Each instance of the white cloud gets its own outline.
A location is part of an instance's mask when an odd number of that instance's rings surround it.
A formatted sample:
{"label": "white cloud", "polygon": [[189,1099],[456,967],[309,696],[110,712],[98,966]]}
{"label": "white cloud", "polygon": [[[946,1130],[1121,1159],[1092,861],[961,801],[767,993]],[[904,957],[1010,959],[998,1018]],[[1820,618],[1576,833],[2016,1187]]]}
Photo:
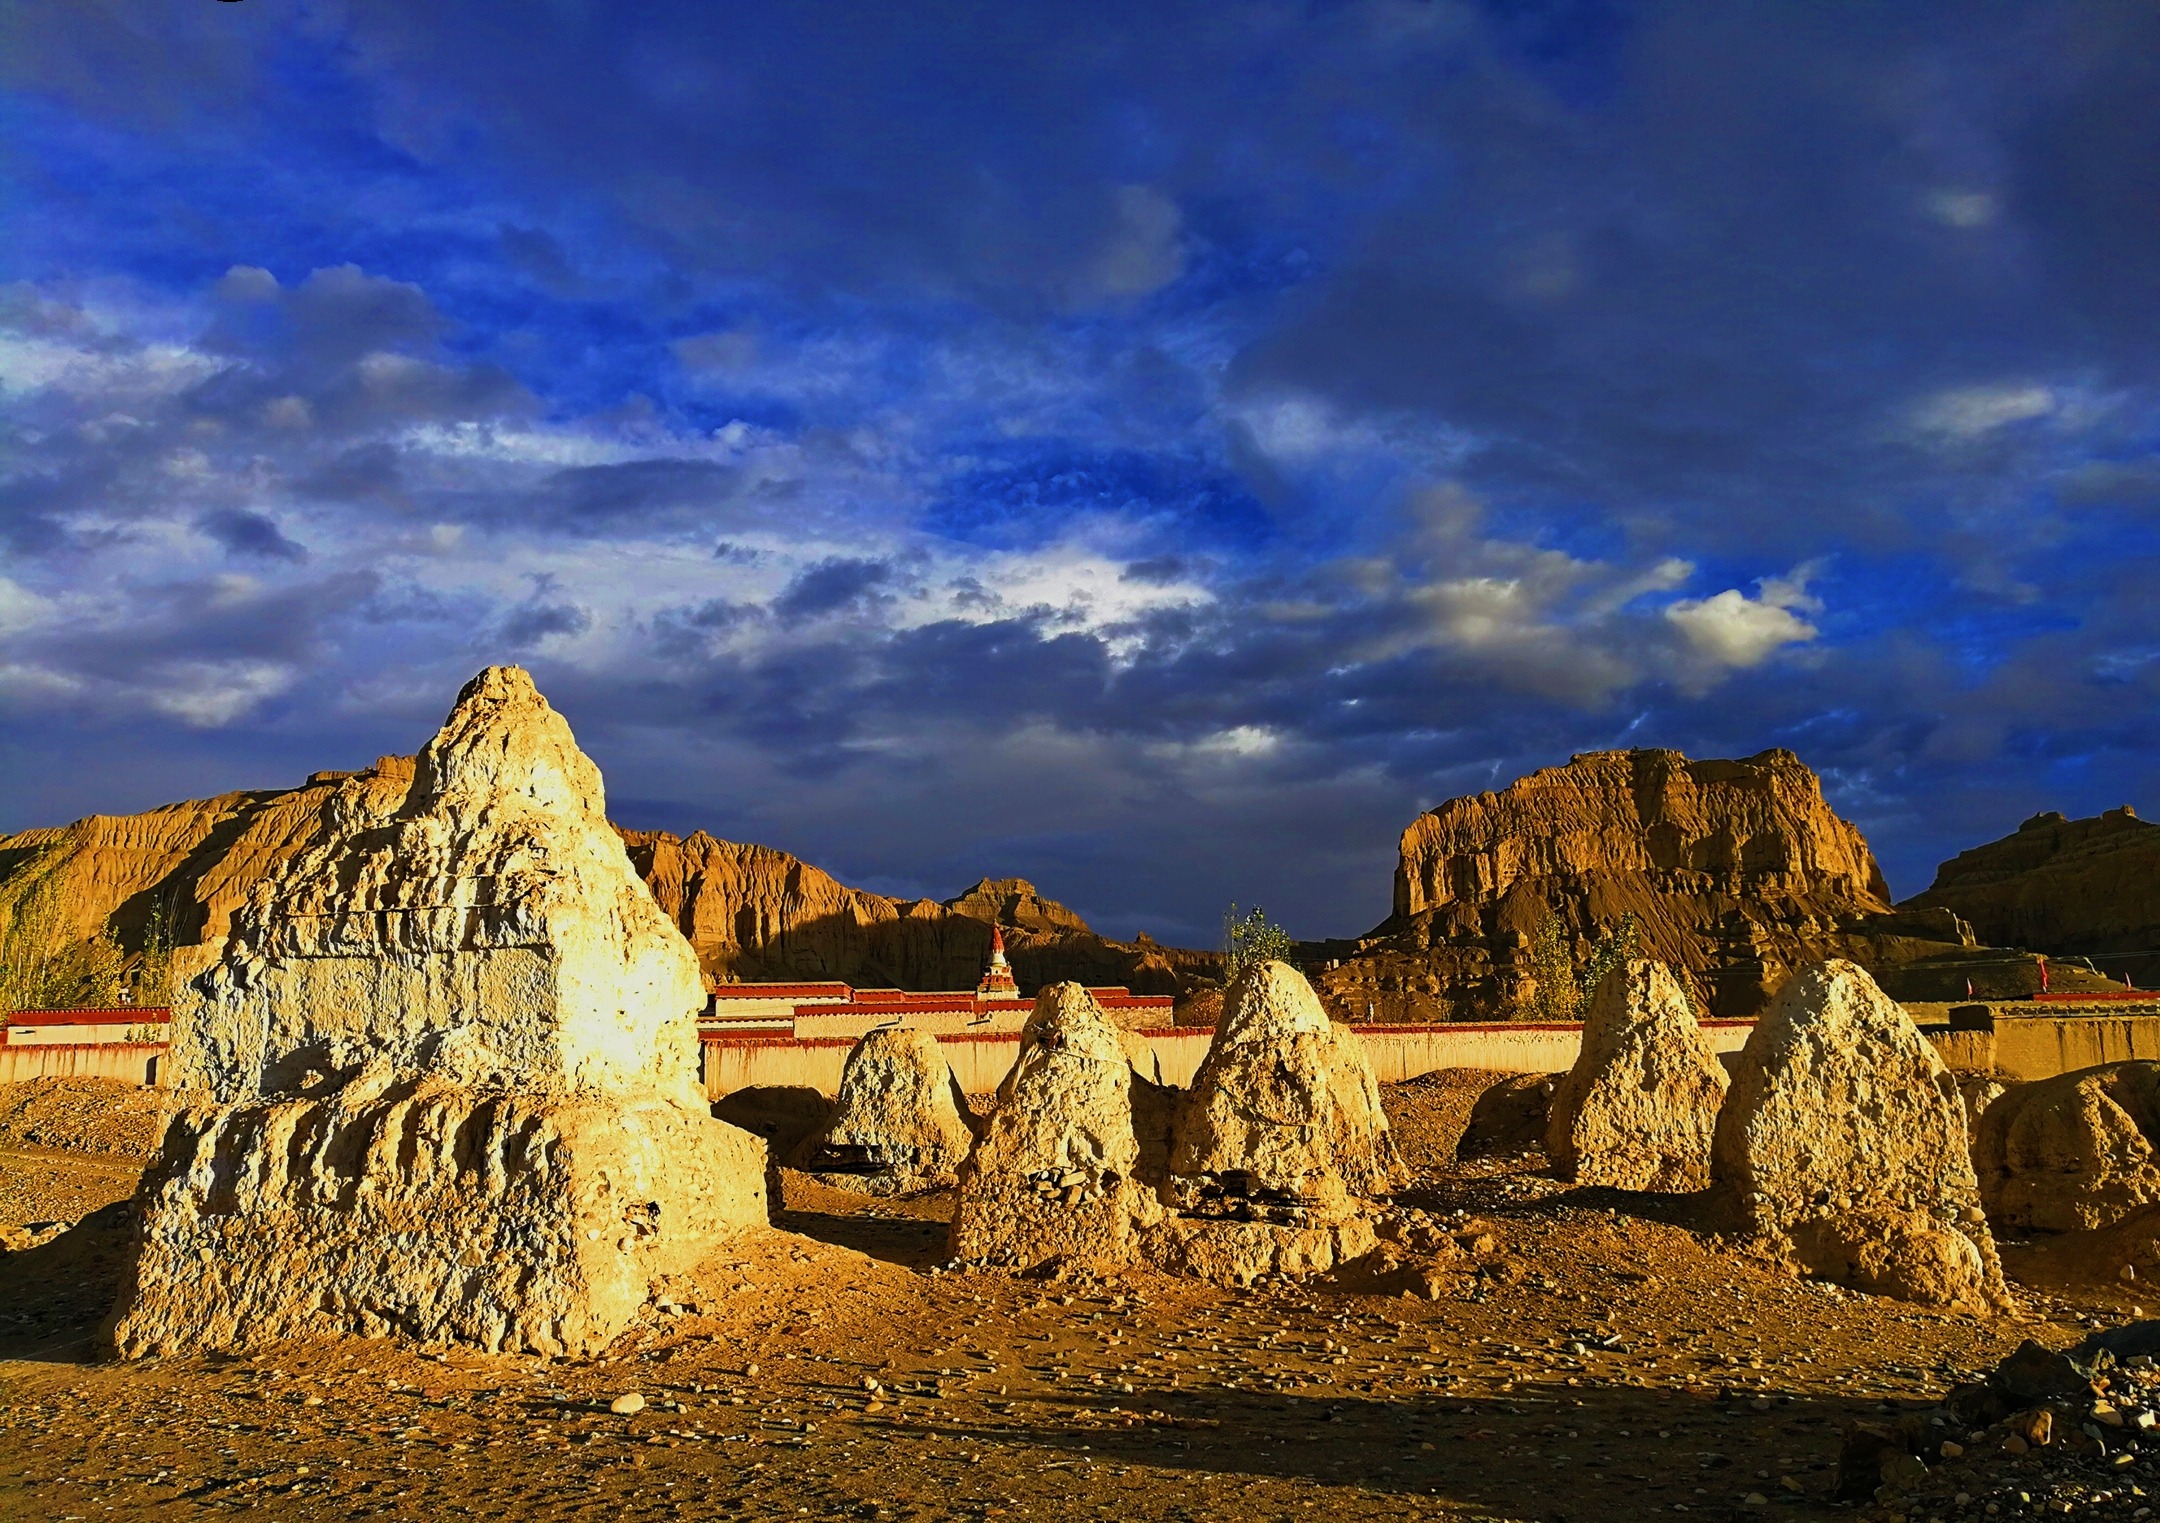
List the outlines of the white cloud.
{"label": "white cloud", "polygon": [[1914,409],[1913,420],[1922,431],[1962,439],[1975,438],[2005,425],[2053,414],[2059,406],[2055,393],[2046,387],[2025,382],[1944,390],[1924,400]]}
{"label": "white cloud", "polygon": [[46,622],[53,612],[53,605],[49,600],[5,577],[0,577],[0,637],[23,632]]}
{"label": "white cloud", "polygon": [[283,664],[253,660],[190,662],[160,668],[158,685],[143,692],[143,699],[153,708],[196,728],[218,728],[237,720],[262,701],[283,691],[293,682],[293,671]]}
{"label": "white cloud", "polygon": [[287,396],[273,400],[263,405],[262,418],[265,425],[273,428],[297,430],[309,427],[313,420],[312,406],[304,397]]}
{"label": "white cloud", "polygon": [[0,334],[0,393],[26,394],[50,390],[81,398],[96,398],[106,403],[170,395],[182,391],[222,369],[223,363],[179,344],[154,344],[110,350],[18,334]]}
{"label": "white cloud", "polygon": [[280,294],[281,288],[275,276],[264,268],[237,264],[229,268],[215,287],[219,295],[229,300],[266,302],[276,300]]}
{"label": "white cloud", "polygon": [[1147,295],[1176,279],[1184,267],[1184,254],[1181,245],[1182,213],[1175,203],[1160,191],[1145,185],[1119,186],[1114,193],[1115,225],[1097,253],[1089,272],[1093,285],[1103,296],[1124,297]]}
{"label": "white cloud", "polygon": [[1983,191],[1948,187],[1936,189],[1928,194],[1925,204],[1930,214],[1946,225],[1966,229],[1982,227],[1993,223],[1999,215],[1999,202],[1993,194]]}
{"label": "white cloud", "polygon": [[1664,617],[1679,630],[1691,652],[1714,667],[1730,670],[1755,667],[1786,646],[1812,641],[1820,631],[1800,614],[1819,611],[1822,604],[1805,591],[1811,568],[1803,566],[1786,578],[1766,578],[1758,583],[1758,595],[1752,599],[1738,589],[1729,589],[1704,599],[1683,599],[1666,607]]}

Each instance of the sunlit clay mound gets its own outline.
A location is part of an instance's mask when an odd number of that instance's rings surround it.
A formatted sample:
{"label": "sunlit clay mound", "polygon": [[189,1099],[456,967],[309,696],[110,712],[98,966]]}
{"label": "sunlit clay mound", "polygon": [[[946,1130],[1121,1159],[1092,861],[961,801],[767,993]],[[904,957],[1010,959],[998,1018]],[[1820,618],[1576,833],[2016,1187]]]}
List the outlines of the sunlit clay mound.
{"label": "sunlit clay mound", "polygon": [[897,1195],[951,1185],[975,1138],[963,1117],[966,1102],[935,1037],[920,1030],[895,1027],[869,1031],[849,1053],[831,1122],[803,1146],[795,1163],[827,1185],[866,1194]]}
{"label": "sunlit clay mound", "polygon": [[958,1205],[950,1240],[953,1257],[1021,1270],[1059,1263],[1094,1266],[1118,1265],[1136,1257],[1139,1230],[1162,1218],[1155,1192],[1163,1167],[1160,1119],[1167,1113],[1163,1093],[1134,1074],[1116,1029],[1084,988],[1068,982],[1042,990],[1023,1032],[1020,1056],[1000,1089],[999,1104],[982,1141],[961,1172]]}
{"label": "sunlit clay mound", "polygon": [[1780,990],[1739,1056],[1713,1144],[1713,1175],[1749,1227],[1785,1244],[1806,1271],[1875,1294],[1984,1312],[2012,1307],[1974,1173],[1963,1104],[1955,1079],[1901,1006],[1887,998],[1864,971],[1847,961],[1830,961],[1799,971]]}
{"label": "sunlit clay mound", "polygon": [[522,669],[493,667],[473,680],[418,761],[409,793],[342,785],[324,803],[315,840],[248,895],[227,936],[202,948],[175,1001],[168,1073],[176,1109],[143,1190],[144,1224],[110,1331],[125,1356],[351,1333],[552,1352],[586,1352],[607,1344],[641,1307],[654,1277],[687,1270],[730,1230],[766,1220],[763,1140],[710,1118],[692,1072],[702,991],[694,955],[636,875],[605,818],[601,776]]}
{"label": "sunlit clay mound", "polygon": [[1690,1008],[1685,991],[1662,963],[1635,959],[1615,966],[1600,982],[1585,1017],[1580,1056],[1553,1093],[1546,1134],[1547,1154],[1564,1179],[1634,1190],[1688,1192],[1709,1184],[1710,1148],[1718,1113],[1728,1086],[1726,1074]]}
{"label": "sunlit clay mound", "polygon": [[1162,1199],[1171,1214],[1148,1234],[1146,1252],[1167,1269],[1240,1284],[1264,1274],[1325,1271],[1377,1247],[1371,1199],[1402,1187],[1408,1178],[1381,1108],[1378,1086],[1358,1036],[1331,1023],[1303,975],[1283,962],[1263,962],[1243,972],[1228,992],[1223,1019],[1175,1119]]}

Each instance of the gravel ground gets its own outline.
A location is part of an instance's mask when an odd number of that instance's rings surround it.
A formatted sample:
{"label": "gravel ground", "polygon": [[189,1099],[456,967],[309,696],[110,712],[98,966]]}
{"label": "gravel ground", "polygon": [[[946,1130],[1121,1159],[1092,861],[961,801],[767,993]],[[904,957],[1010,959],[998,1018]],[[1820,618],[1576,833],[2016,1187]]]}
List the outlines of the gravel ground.
{"label": "gravel ground", "polygon": [[[652,1317],[594,1361],[428,1354],[384,1341],[282,1346],[248,1358],[186,1357],[125,1366],[90,1362],[128,1240],[127,1169],[113,1172],[106,1206],[53,1240],[0,1258],[0,1517],[189,1517],[237,1507],[296,1517],[1119,1519],[1487,1518],[1561,1520],[1854,1515],[1830,1510],[1841,1438],[1850,1424],[1926,1410],[2030,1336],[2057,1348],[2123,1309],[2100,1301],[2037,1303],[2033,1322],[1988,1321],[1803,1285],[1692,1227],[1699,1201],[1558,1185],[1533,1149],[1453,1160],[1482,1079],[1464,1076],[1391,1088],[1387,1098],[1419,1177],[1401,1203],[1473,1219],[1494,1243],[1438,1300],[1382,1299],[1290,1283],[1232,1292],[1147,1272],[1059,1283],[937,1271],[949,1198],[865,1201],[787,1175],[780,1226],[731,1243],[698,1272],[683,1315]],[[2053,1504],[2052,1455],[2040,1454],[2009,1516]],[[2081,1480],[2071,1505],[2135,1516]],[[1927,1517],[1984,1516],[1947,1500]],[[646,1403],[633,1415],[608,1410],[631,1391]],[[1868,1503],[1871,1517],[1905,1516],[1894,1503]],[[0,1155],[0,1180],[26,1166]]]}

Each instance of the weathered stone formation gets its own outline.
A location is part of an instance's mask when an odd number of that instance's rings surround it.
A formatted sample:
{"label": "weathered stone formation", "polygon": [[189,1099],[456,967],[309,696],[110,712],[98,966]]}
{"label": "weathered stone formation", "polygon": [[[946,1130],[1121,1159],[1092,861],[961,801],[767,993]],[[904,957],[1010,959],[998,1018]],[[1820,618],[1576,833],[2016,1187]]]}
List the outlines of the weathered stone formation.
{"label": "weathered stone formation", "polygon": [[[1639,927],[1639,955],[1665,963],[1718,1017],[1753,1016],[1793,967],[1837,955],[1874,969],[1899,968],[1964,949],[1969,937],[1946,911],[1892,915],[1883,876],[1859,830],[1830,811],[1816,775],[1789,751],[1771,750],[1743,760],[1691,761],[1670,749],[1591,753],[1523,777],[1503,790],[1445,801],[1402,833],[1392,916],[1363,939],[1307,949],[1339,963],[1318,980],[1324,1002],[1348,1019],[1427,1020],[1505,1014],[1533,992],[1532,940],[1547,918],[1558,918],[1579,959],[1632,913]],[[1923,997],[1963,995],[1962,970],[1955,984]]]}
{"label": "weathered stone formation", "polygon": [[1557,1087],[1548,1114],[1546,1137],[1548,1158],[1566,1179],[1630,1190],[1684,1192],[1708,1187],[1710,1146],[1729,1079],[1690,1008],[1685,992],[1664,965],[1643,959],[1617,964],[1598,985],[1585,1018],[1579,1058]]}
{"label": "weathered stone formation", "polygon": [[1741,1051],[1715,1132],[1711,1172],[1747,1227],[1787,1244],[1805,1270],[1871,1293],[1986,1312],[2012,1307],[1975,1180],[1962,1103],[1954,1077],[1903,1009],[1852,963],[1832,961],[1798,971],[1780,991]]}
{"label": "weathered stone formation", "polygon": [[1356,1034],[1332,1025],[1305,977],[1285,963],[1265,962],[1245,971],[1233,984],[1211,1046],[1175,1115],[1163,1199],[1171,1214],[1147,1234],[1146,1253],[1166,1269],[1241,1284],[1262,1274],[1324,1271],[1375,1247],[1372,1200],[1409,1182],[1382,1110],[1377,1083]]}
{"label": "weathered stone formation", "polygon": [[[1968,850],[1941,864],[1933,884],[1904,907],[1946,909],[1969,921],[1979,937],[1994,943],[2063,956],[2148,951],[2160,942],[2160,826],[2140,820],[2129,805],[2092,817],[2072,821],[2054,810],[2031,817],[2008,837]],[[2140,987],[2151,986],[2150,961],[2109,958],[2095,964],[2102,974],[2137,974]]]}
{"label": "weathered stone formation", "polygon": [[[972,987],[987,954],[993,925],[1003,927],[1015,972],[1026,988],[1062,979],[1129,987],[1140,993],[1174,993],[1219,970],[1215,953],[1162,947],[1143,934],[1127,944],[1099,937],[1071,910],[1041,896],[1023,879],[983,880],[955,899],[904,901],[854,890],[783,851],[695,835],[621,831],[636,869],[693,947],[708,980],[846,979],[858,985],[940,990]],[[414,758],[386,755],[362,772],[317,772],[300,788],[241,792],[174,804],[131,816],[90,816],[69,825],[0,835],[0,918],[34,886],[50,886],[62,937],[80,942],[109,927],[138,966],[155,915],[162,935],[187,946],[222,937],[253,885],[277,873],[316,838],[322,811],[332,795],[379,794],[386,809],[402,803],[413,777]],[[162,1002],[163,991],[145,990],[144,1000]]]}
{"label": "weathered stone formation", "polygon": [[2145,1206],[2160,1203],[2160,1161],[2155,1158],[2154,1138],[2160,1137],[2160,1063],[2131,1061],[2078,1071],[2017,1087],[1993,1104],[1974,1126],[1973,1154],[1979,1185],[1991,1224],[2005,1231],[2071,1232],[2108,1226]]}
{"label": "weathered stone formation", "polygon": [[175,1005],[167,1070],[174,1105],[159,1162],[144,1178],[141,1238],[111,1329],[124,1356],[350,1333],[574,1354],[603,1348],[638,1311],[653,1279],[689,1270],[730,1230],[766,1220],[763,1141],[710,1118],[692,1071],[702,987],[693,955],[636,876],[605,818],[601,777],[523,670],[493,667],[469,683],[402,792],[355,779],[326,793],[310,843],[253,886],[226,936],[205,946]]}
{"label": "weathered stone formation", "polygon": [[1138,1253],[1140,1232],[1163,1216],[1156,1194],[1164,1161],[1162,1140],[1147,1148],[1148,1116],[1162,1114],[1162,1097],[1133,1072],[1118,1031],[1083,987],[1067,982],[1041,990],[1022,1034],[1019,1058],[999,1090],[999,1103],[979,1144],[960,1172],[958,1204],[950,1238],[953,1257],[1025,1271],[1054,1263],[1093,1267],[1129,1263]]}
{"label": "weathered stone formation", "polygon": [[830,1186],[870,1195],[897,1195],[950,1186],[976,1139],[964,1118],[968,1104],[934,1035],[909,1027],[882,1027],[865,1034],[850,1051],[831,1120],[799,1153],[796,1165]]}

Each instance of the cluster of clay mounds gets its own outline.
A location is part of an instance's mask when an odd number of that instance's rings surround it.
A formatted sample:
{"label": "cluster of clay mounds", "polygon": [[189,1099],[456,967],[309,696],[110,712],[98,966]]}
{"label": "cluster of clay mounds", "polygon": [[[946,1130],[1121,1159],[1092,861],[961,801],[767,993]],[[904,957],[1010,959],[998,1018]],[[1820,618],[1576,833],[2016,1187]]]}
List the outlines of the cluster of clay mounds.
{"label": "cluster of clay mounds", "polygon": [[1382,1111],[1377,1084],[1357,1036],[1330,1023],[1305,979],[1289,965],[1270,962],[1246,970],[1230,989],[1224,1015],[1189,1091],[1165,1090],[1135,1075],[1118,1033],[1084,988],[1057,985],[1040,993],[990,1125],[963,1168],[950,1245],[956,1258],[1026,1271],[1061,1264],[1102,1266],[1145,1259],[1169,1271],[1244,1284],[1264,1274],[1326,1271],[1374,1251],[1383,1196],[1408,1182]]}
{"label": "cluster of clay mounds", "polygon": [[1381,1108],[1378,1088],[1357,1036],[1329,1021],[1302,975],[1283,963],[1266,963],[1240,977],[1190,1091],[1151,1084],[1135,1072],[1127,1037],[1078,983],[1055,984],[1040,992],[1022,1032],[1019,1054],[979,1139],[934,1037],[897,1027],[872,1031],[851,1052],[831,1120],[798,1150],[793,1161],[828,1184],[874,1194],[916,1192],[958,1182],[950,1249],[957,1259],[1029,1273],[1057,1268],[1104,1269],[1138,1261],[1227,1283],[1247,1283],[1264,1274],[1326,1271],[1371,1253],[1378,1244],[1386,1194],[1408,1182]]}
{"label": "cluster of clay mounds", "polygon": [[733,1229],[766,1221],[764,1141],[711,1118],[691,1069],[703,992],[694,956],[633,871],[605,817],[601,776],[523,670],[494,667],[473,680],[419,760],[408,792],[340,786],[324,800],[313,842],[252,890],[225,937],[206,946],[174,1007],[168,1072],[174,1108],[160,1161],[145,1178],[140,1241],[110,1331],[126,1356],[352,1333],[572,1354],[605,1347],[636,1314],[653,1279],[688,1270]]}
{"label": "cluster of clay mounds", "polygon": [[1959,1084],[1907,1013],[1852,963],[1833,960],[1801,970],[1785,983],[1739,1053],[1729,1083],[1674,978],[1659,964],[1641,960],[1614,967],[1594,994],[1577,1063],[1556,1089],[1547,1120],[1547,1152],[1563,1177],[1625,1189],[1688,1192],[1714,1186],[1710,1213],[1755,1234],[1804,1271],[1877,1294],[1989,1313],[2012,1305],[1982,1205]]}

